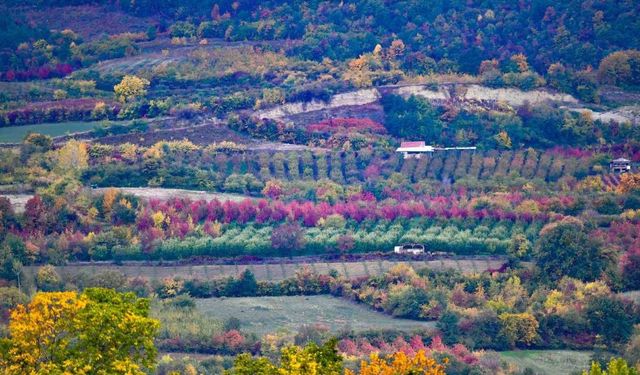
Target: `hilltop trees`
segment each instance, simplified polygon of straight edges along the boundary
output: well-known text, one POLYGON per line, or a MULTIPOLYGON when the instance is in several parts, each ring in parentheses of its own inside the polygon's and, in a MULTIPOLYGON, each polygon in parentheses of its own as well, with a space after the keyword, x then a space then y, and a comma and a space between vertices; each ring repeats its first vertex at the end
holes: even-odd
POLYGON ((12 312, 9 327, 9 338, 0 341, 0 367, 4 368, 6 374, 14 374, 37 373, 41 374, 66 373, 83 374, 96 373, 125 374, 143 374, 155 366, 156 349, 152 341, 159 326, 157 321, 149 318, 149 300, 137 298, 133 293, 120 294, 112 290, 96 288, 86 290, 81 295, 74 292, 38 293, 27 306, 20 305, 12 312))

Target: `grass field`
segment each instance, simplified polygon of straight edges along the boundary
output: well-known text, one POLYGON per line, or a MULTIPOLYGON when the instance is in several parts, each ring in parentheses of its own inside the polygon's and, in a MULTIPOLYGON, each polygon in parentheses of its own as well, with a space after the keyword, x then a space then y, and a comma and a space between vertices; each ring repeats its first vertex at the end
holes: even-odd
POLYGON ((500 354, 503 359, 517 366, 522 370, 526 368, 532 369, 536 375, 565 375, 578 374, 589 367, 591 352, 581 351, 555 350, 527 350, 525 351, 513 351, 501 352, 500 354))
POLYGON ((90 131, 97 125, 101 124, 101 122, 78 122, 48 123, 29 125, 5 127, 0 128, 0 143, 17 143, 22 141, 26 134, 30 132, 34 132, 56 137, 74 133, 90 131))
MULTIPOLYGON (((332 262, 260 264, 238 265, 193 265, 153 266, 138 264, 126 264, 121 266, 110 264, 74 264, 55 267, 61 275, 69 276, 81 273, 93 274, 108 271, 116 271, 131 277, 142 277, 150 279, 161 279, 169 277, 180 277, 188 279, 196 278, 205 280, 210 279, 217 279, 238 275, 246 269, 250 269, 258 280, 275 281, 295 276, 296 271, 305 266, 321 274, 326 274, 333 269, 348 278, 378 275, 387 271, 396 264, 405 263, 417 269, 422 268, 428 268, 440 270, 449 269, 455 269, 464 272, 481 272, 489 268, 498 268, 504 261, 479 257, 475 259, 445 259, 426 261, 402 261, 375 260, 355 262, 332 262)), ((37 271, 37 266, 29 266, 24 269, 33 276, 37 271)))
POLYGON ((424 322, 394 318, 342 299, 328 296, 288 296, 281 297, 214 298, 196 300, 198 309, 205 314, 212 314, 218 319, 225 319, 233 317, 239 318, 243 330, 261 335, 281 330, 295 331, 304 324, 321 324, 327 326, 333 333, 345 329, 352 329, 356 331, 394 329, 410 332, 416 330, 433 328, 435 323, 431 322, 424 322))

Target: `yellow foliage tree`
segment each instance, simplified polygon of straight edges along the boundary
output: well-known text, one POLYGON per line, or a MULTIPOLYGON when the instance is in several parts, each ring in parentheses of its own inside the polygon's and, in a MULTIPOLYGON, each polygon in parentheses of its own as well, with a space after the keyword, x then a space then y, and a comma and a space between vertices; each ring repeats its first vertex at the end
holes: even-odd
POLYGON ((501 326, 501 334, 504 335, 512 346, 519 344, 529 345, 533 343, 538 336, 537 330, 539 325, 538 322, 534 316, 528 313, 504 313, 499 315, 499 319, 501 326))
POLYGON ((146 93, 147 88, 151 83, 146 79, 131 75, 125 75, 119 84, 114 86, 114 91, 116 96, 118 100, 124 103, 132 101, 147 94, 146 93))
POLYGON ((0 368, 4 369, 3 374, 11 375, 34 374, 143 374, 154 368, 156 352, 153 339, 160 324, 156 320, 148 318, 149 306, 148 300, 137 298, 133 293, 121 294, 112 290, 92 288, 79 295, 75 292, 38 293, 27 306, 18 306, 11 314, 11 320, 9 324, 9 338, 0 341, 0 368))
POLYGON ((76 175, 88 167, 88 146, 86 143, 75 140, 70 140, 61 148, 57 151, 57 159, 56 170, 63 175, 76 175))
POLYGON ((496 141, 498 145, 506 149, 511 149, 512 147, 512 141, 510 137, 507 132, 503 130, 498 133, 495 137, 496 141))
POLYGON ((111 211, 116 200, 119 194, 119 190, 114 188, 110 188, 105 191, 105 192, 103 196, 103 210, 106 216, 107 215, 111 212, 111 211))
POLYGON ((372 354, 369 361, 362 361, 360 365, 360 369, 357 373, 350 370, 346 370, 345 375, 415 375, 445 375, 446 358, 444 364, 440 364, 432 358, 426 356, 425 351, 421 350, 411 357, 403 352, 397 352, 393 354, 387 359, 382 358, 376 353, 372 354))

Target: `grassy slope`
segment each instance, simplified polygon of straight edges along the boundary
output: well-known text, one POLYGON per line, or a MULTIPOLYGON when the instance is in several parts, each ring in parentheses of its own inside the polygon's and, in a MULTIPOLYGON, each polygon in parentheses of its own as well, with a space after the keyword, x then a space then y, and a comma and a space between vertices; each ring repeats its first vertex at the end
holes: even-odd
POLYGON ((423 322, 401 319, 396 319, 342 299, 328 296, 293 296, 289 297, 258 297, 236 298, 216 298, 197 300, 198 309, 204 313, 214 315, 219 319, 235 317, 241 320, 241 329, 261 335, 283 329, 294 331, 304 324, 321 324, 330 328, 333 333, 345 328, 350 328, 356 331, 395 329, 411 332, 415 330, 434 328, 434 322, 423 322))
POLYGON ((4 127, 0 128, 0 143, 17 143, 22 141, 26 134, 30 132, 34 132, 52 136, 54 137, 69 134, 89 131, 93 130, 95 126, 100 125, 102 121, 92 122, 88 122, 72 121, 74 122, 52 123, 47 123, 31 125, 4 127))
POLYGON ((530 368, 538 375, 567 375, 575 373, 580 373, 589 366, 591 353, 583 351, 553 350, 527 350, 525 351, 509 351, 500 353, 503 359, 517 366, 521 369, 530 368))

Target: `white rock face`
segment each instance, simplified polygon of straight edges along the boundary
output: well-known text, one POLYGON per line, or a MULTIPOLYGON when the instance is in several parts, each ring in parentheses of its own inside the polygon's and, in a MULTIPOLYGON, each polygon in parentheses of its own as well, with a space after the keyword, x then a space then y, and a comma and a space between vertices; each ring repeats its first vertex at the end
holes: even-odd
POLYGON ((428 100, 447 100, 449 97, 449 92, 442 87, 441 87, 436 91, 427 89, 424 85, 413 85, 409 86, 399 87, 393 92, 406 98, 413 95, 425 98, 428 100))
POLYGON ((344 93, 333 96, 329 103, 327 103, 317 100, 313 100, 310 102, 300 102, 290 103, 261 111, 257 111, 254 115, 258 118, 267 119, 279 119, 291 115, 346 106, 354 106, 370 104, 379 100, 381 96, 377 89, 367 89, 357 91, 344 93))
POLYGON ((620 109, 612 111, 602 112, 596 112, 590 109, 586 108, 568 108, 569 110, 580 113, 589 113, 593 120, 599 120, 605 123, 611 122, 624 123, 628 122, 634 124, 638 124, 638 118, 632 114, 620 109))
MULTIPOLYGON (((581 107, 581 103, 570 94, 554 93, 539 89, 530 91, 524 91, 512 88, 491 88, 475 84, 446 84, 440 86, 434 91, 425 85, 387 86, 390 92, 405 97, 415 95, 433 102, 440 102, 452 100, 463 106, 477 106, 478 102, 489 102, 504 103, 513 107, 518 107, 528 103, 532 105, 537 105, 545 103, 554 103, 562 105, 566 109, 577 112, 589 112, 595 120, 606 122, 615 121, 620 123, 629 122, 636 124, 640 123, 640 110, 636 107, 624 107, 613 111, 603 112, 597 112, 581 107)), ((255 112, 254 117, 265 119, 284 119, 288 116, 316 111, 327 110, 342 107, 367 105, 378 102, 381 97, 380 90, 373 88, 334 95, 328 103, 317 100, 309 102, 300 102, 290 103, 255 112)))
POLYGON ((508 88, 490 88, 478 85, 470 85, 466 87, 466 92, 463 98, 469 100, 478 100, 504 102, 514 106, 521 106, 526 102, 534 105, 546 102, 557 102, 567 104, 578 104, 578 100, 570 95, 566 94, 552 93, 542 90, 522 91, 518 89, 508 88))

